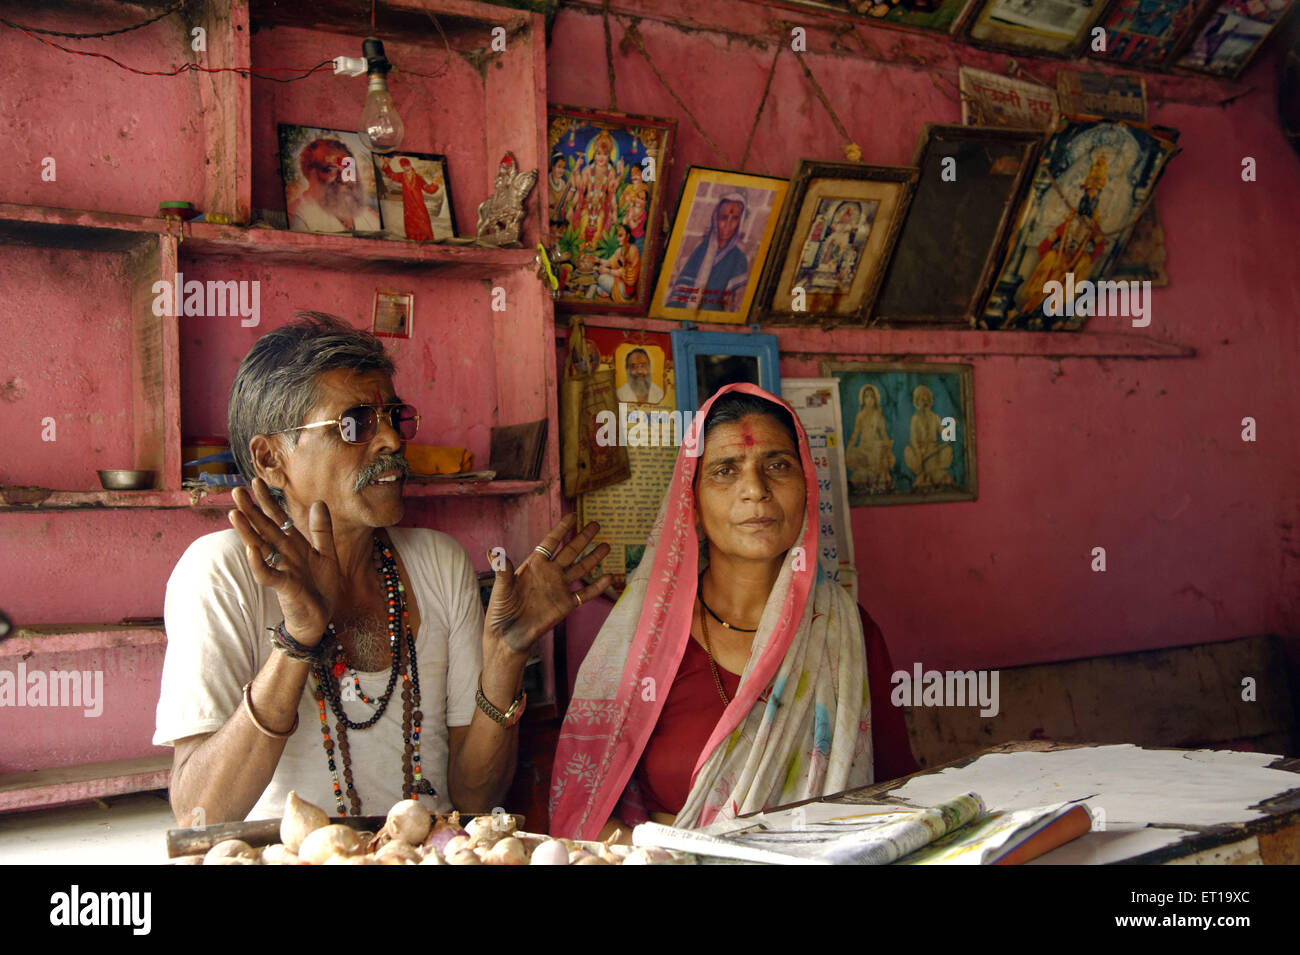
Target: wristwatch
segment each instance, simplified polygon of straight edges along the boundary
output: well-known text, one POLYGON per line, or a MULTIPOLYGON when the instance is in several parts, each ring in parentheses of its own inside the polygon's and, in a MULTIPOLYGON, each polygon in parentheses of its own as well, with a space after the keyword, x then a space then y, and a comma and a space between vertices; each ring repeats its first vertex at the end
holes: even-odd
POLYGON ((526 704, 527 696, 526 692, 521 692, 520 696, 514 700, 509 709, 504 714, 500 711, 488 700, 483 692, 481 676, 476 693, 476 704, 491 719, 506 728, 510 728, 517 724, 521 718, 526 704))

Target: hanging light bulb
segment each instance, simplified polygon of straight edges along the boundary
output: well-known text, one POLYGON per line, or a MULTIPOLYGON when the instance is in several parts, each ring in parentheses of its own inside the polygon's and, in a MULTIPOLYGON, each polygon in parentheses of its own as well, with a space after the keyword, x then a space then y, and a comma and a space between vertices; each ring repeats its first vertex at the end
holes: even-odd
POLYGON ((363 42, 363 54, 366 60, 369 86, 358 130, 362 142, 372 153, 385 154, 395 151, 401 144, 404 133, 404 124, 395 106, 392 96, 387 87, 386 74, 391 70, 391 63, 386 59, 382 42, 377 37, 368 37, 363 42))

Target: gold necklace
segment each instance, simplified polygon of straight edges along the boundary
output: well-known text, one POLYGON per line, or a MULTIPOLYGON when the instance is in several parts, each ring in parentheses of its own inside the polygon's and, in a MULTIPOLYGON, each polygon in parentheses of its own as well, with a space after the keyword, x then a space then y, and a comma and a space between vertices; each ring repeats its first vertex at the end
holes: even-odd
POLYGON ((730 702, 724 690, 720 677, 719 671, 712 653, 708 632, 706 614, 701 612, 700 616, 702 636, 717 691, 725 707, 729 706, 730 702))

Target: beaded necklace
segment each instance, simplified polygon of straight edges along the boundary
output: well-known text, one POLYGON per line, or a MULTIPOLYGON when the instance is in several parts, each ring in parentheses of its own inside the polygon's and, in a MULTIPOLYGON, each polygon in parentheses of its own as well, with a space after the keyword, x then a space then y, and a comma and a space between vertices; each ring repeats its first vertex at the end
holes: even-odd
POLYGON ((415 641, 407 620, 405 591, 392 551, 375 535, 374 556, 387 593, 388 630, 392 663, 388 684, 383 694, 374 700, 361 694, 359 680, 354 669, 350 675, 362 702, 376 707, 374 713, 364 721, 349 720, 342 706, 342 681, 349 668, 343 648, 336 642, 332 651, 313 667, 315 682, 314 693, 319 712, 323 742, 339 815, 345 817, 344 787, 353 815, 361 816, 361 800, 356 788, 349 757, 348 730, 364 730, 375 724, 385 712, 400 677, 402 708, 404 798, 415 798, 417 793, 435 794, 431 784, 423 777, 420 759, 420 734, 422 719, 415 641), (327 701, 335 716, 339 761, 335 759, 336 742, 331 736, 326 706, 327 701), (342 782, 337 768, 340 761, 342 765, 342 782))

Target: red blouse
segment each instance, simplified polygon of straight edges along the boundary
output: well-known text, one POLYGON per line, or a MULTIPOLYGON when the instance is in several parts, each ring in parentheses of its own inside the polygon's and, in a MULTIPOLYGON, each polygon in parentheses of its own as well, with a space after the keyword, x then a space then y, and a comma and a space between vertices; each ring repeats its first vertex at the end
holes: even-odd
MULTIPOLYGON (((634 774, 647 812, 677 814, 686 803, 695 763, 724 710, 704 648, 691 637, 658 720, 634 774)), ((875 780, 880 782, 919 770, 911 751, 902 710, 890 704, 892 665, 882 635, 870 617, 859 607, 864 632, 870 693, 875 780)), ((728 698, 734 699, 741 677, 718 667, 718 673, 728 698)))

